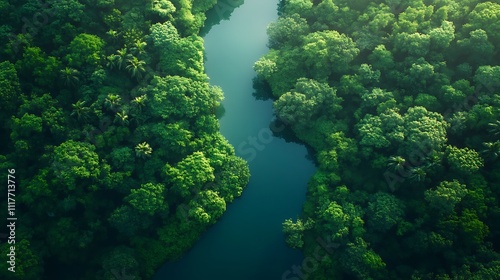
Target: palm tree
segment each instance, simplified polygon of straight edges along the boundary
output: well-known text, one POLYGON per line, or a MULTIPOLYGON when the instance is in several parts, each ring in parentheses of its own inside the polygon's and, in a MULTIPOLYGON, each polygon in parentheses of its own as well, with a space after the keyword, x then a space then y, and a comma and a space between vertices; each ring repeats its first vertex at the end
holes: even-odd
POLYGON ((118 60, 119 56, 115 54, 113 54, 108 56, 107 57, 107 61, 106 66, 112 69, 118 64, 118 60))
POLYGON ((78 77, 79 73, 79 71, 75 69, 69 67, 65 67, 67 68, 60 70, 61 76, 61 78, 66 86, 74 86, 78 83, 79 79, 78 77))
POLYGON ((140 60, 136 57, 132 57, 132 58, 127 60, 128 62, 128 64, 126 68, 131 72, 132 77, 137 77, 137 79, 140 79, 142 76, 142 72, 145 72, 145 66, 144 68, 145 62, 145 61, 140 60))
POLYGON ((404 167, 405 167, 406 161, 403 157, 399 156, 392 156, 389 158, 388 167, 395 171, 399 171, 397 172, 403 171, 404 167))
POLYGON ((142 54, 145 53, 145 48, 147 45, 147 43, 139 39, 134 42, 134 48, 133 48, 138 54, 142 54))
POLYGON ((128 118, 128 116, 126 112, 124 111, 120 112, 118 112, 116 113, 115 122, 119 122, 122 125, 127 125, 129 123, 128 118))
POLYGON ((152 148, 150 147, 148 143, 144 142, 139 144, 135 147, 136 156, 141 158, 145 158, 150 156, 152 152, 152 148))
POLYGON ((127 53, 127 48, 123 48, 119 50, 118 49, 116 56, 117 56, 116 60, 117 66, 118 64, 118 69, 121 70, 121 68, 125 62, 127 58, 129 58, 131 55, 127 53))
POLYGON ((495 160, 500 157, 500 141, 495 141, 497 142, 489 142, 482 144, 486 147, 482 152, 484 155, 492 160, 495 160))
POLYGON ((105 33, 110 36, 110 37, 113 42, 117 42, 116 41, 118 38, 119 34, 120 33, 115 30, 111 30, 113 29, 110 30, 105 33))
POLYGON ((147 97, 146 95, 140 95, 142 96, 135 97, 132 101, 133 106, 140 112, 141 111, 144 106, 145 108, 146 102, 145 104, 147 97))
POLYGON ((110 108, 110 109, 114 110, 120 104, 121 98, 119 95, 115 94, 110 94, 106 97, 105 101, 105 105, 106 103, 110 108))
POLYGON ((410 179, 417 182, 421 182, 425 180, 426 176, 426 173, 423 167, 415 167, 410 170, 410 179))
POLYGON ((85 101, 78 101, 74 104, 72 104, 73 112, 71 113, 71 117, 72 116, 76 115, 78 120, 83 120, 87 119, 88 115, 90 111, 90 108, 85 106, 85 101))
POLYGON ((500 135, 500 120, 498 120, 496 121, 488 124, 489 128, 489 132, 493 134, 494 136, 499 137, 500 135))

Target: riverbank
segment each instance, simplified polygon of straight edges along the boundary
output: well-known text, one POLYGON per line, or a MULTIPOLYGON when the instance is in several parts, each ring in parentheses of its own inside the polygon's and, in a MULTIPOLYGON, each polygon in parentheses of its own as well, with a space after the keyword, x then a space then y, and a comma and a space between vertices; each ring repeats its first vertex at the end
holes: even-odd
POLYGON ((222 103, 226 111, 220 120, 221 132, 236 149, 236 154, 249 162, 251 179, 242 196, 227 207, 227 211, 217 223, 209 229, 188 253, 179 261, 166 264, 156 275, 154 279, 180 279, 184 280, 205 279, 234 280, 281 279, 283 273, 302 261, 301 252, 286 247, 281 225, 286 218, 295 218, 300 214, 305 197, 307 181, 315 170, 313 163, 306 158, 307 152, 306 147, 272 136, 270 124, 274 117, 271 101, 258 101, 253 96, 252 78, 256 75, 252 68, 257 59, 268 51, 266 29, 267 25, 277 18, 276 8, 278 1, 268 1, 260 0, 247 2, 235 10, 229 21, 224 21, 219 25, 214 26, 204 39, 206 57, 205 68, 212 85, 220 86, 225 94, 225 99, 222 103))

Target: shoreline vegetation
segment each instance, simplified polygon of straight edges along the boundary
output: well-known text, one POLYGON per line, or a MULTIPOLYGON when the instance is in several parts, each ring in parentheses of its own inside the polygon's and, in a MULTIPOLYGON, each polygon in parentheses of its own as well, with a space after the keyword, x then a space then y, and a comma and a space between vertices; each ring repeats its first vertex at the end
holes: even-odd
MULTIPOLYGON (((116 279, 122 277, 129 279, 150 279, 158 268, 167 261, 176 259, 192 245, 207 228, 219 219, 233 199, 240 196, 250 177, 247 163, 235 155, 234 149, 220 133, 215 111, 223 97, 222 90, 209 84, 204 69, 204 53, 203 40, 198 34, 206 19, 205 13, 215 7, 225 16, 244 1, 219 1, 223 6, 217 8, 217 1, 185 0, 153 0, 142 2, 115 0, 85 0, 51 1, 28 0, 24 1, 0 1, 0 37, 9 38, 0 44, 1 130, 0 165, 4 170, 15 168, 17 178, 16 273, 8 272, 6 262, 0 262, 0 279, 116 279)), ((11 244, 1 243, 0 252, 7 252, 11 244)), ((1 209, 7 209, 7 200, 1 199, 1 209)), ((3 196, 8 192, 4 183, 0 188, 3 196)), ((210 24, 216 24, 223 18, 212 18, 210 24)))
POLYGON ((312 279, 317 280, 348 279, 497 279, 500 274, 500 160, 500 5, 499 1, 449 0, 354 1, 336 0, 282 0, 279 5, 279 19, 268 27, 270 51, 253 65, 258 74, 257 84, 271 88, 277 117, 291 128, 298 138, 314 149, 318 170, 309 182, 307 199, 301 218, 284 220, 283 226, 288 245, 304 251, 304 263, 297 270, 284 272, 283 279, 312 279), (328 240, 332 245, 326 255, 316 256, 321 247, 317 240, 328 240))
MULTIPOLYGON (((282 222, 288 245, 304 252, 304 264, 283 273, 283 279, 339 280, 344 279, 478 280, 499 278, 500 272, 500 2, 496 0, 281 0, 278 9, 279 19, 268 27, 270 52, 255 63, 255 87, 271 90, 278 123, 313 150, 318 169, 309 182, 307 198, 301 217, 282 222)), ((125 0, 0 0, 0 53, 0 166, 16 177, 0 187, 0 208, 15 211, 15 227, 9 228, 16 244, 0 243, 0 251, 9 253, 16 265, 0 261, 0 279, 150 279, 163 263, 179 258, 226 211, 226 205, 240 196, 250 177, 248 165, 220 133, 216 113, 224 94, 220 88, 209 84, 205 71, 203 37, 211 27, 229 16, 244 0, 149 0, 143 3, 125 0), (7 193, 15 188, 15 206, 8 204, 7 193)))

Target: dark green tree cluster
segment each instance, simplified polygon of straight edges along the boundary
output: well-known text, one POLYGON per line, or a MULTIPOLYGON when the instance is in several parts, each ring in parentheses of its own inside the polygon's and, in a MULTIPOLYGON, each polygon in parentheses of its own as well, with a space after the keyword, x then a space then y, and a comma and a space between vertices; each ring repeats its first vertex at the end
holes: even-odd
POLYGON ((296 136, 314 149, 319 171, 310 180, 303 216, 295 222, 288 220, 283 223, 289 246, 303 249, 307 258, 314 258, 319 238, 331 240, 336 246, 311 269, 286 279, 326 279, 499 279, 500 269, 500 100, 500 1, 436 0, 281 0, 279 6, 279 19, 268 27, 270 51, 254 65, 260 79, 266 81, 272 90, 276 115, 294 131, 296 136))
MULTIPOLYGON (((146 1, 96 0, 28 1, 0 1, 0 36, 5 39, 0 42, 0 165, 4 171, 15 168, 17 181, 16 198, 16 273, 8 272, 4 253, 0 265, 0 279, 118 279, 121 275, 136 279, 149 279, 162 263, 178 257, 190 247, 208 227, 219 219, 233 199, 239 196, 249 179, 249 171, 245 161, 235 156, 234 149, 220 133, 215 111, 223 97, 221 89, 210 85, 203 66, 203 39, 197 35, 205 20, 205 14, 218 1, 186 0, 150 0, 146 1)), ((1 243, 0 252, 6 252, 10 244, 1 243)), ((2 198, 7 192, 7 184, 1 184, 2 198)), ((1 199, 1 209, 7 209, 7 199, 1 199)))

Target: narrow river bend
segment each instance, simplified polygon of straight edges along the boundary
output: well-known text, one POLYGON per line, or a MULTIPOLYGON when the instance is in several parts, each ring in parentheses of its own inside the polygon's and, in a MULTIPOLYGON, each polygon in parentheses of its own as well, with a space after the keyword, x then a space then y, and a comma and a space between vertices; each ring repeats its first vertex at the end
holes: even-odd
POLYGON ((230 204, 222 218, 204 234, 191 250, 187 252, 181 260, 165 264, 157 273, 153 279, 158 280, 280 280, 285 271, 302 262, 301 252, 286 247, 281 227, 282 222, 288 218, 295 218, 300 214, 305 197, 307 182, 315 170, 313 163, 306 158, 307 152, 304 146, 293 143, 287 143, 282 139, 272 136, 269 127, 273 118, 272 101, 257 101, 253 96, 252 78, 256 75, 251 66, 268 50, 266 46, 267 41, 266 26, 277 18, 277 0, 248 0, 234 11, 230 19, 214 26, 205 37, 205 47, 207 59, 205 65, 211 84, 219 86, 223 89, 225 96, 223 103, 226 112, 220 120, 221 132, 235 148, 238 155, 249 161, 251 176, 249 185, 244 189, 242 197, 230 204))

